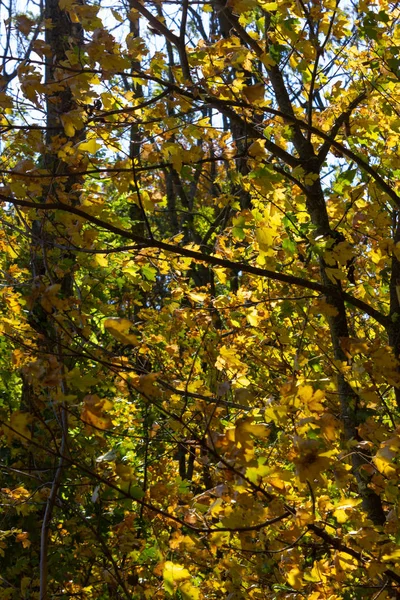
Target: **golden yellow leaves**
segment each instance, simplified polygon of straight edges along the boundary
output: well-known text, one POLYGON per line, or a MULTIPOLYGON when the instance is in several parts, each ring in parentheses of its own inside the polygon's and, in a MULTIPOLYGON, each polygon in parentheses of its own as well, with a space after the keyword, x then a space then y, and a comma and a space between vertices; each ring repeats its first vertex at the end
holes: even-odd
POLYGON ((73 137, 77 131, 81 130, 84 126, 86 115, 85 111, 82 109, 75 109, 67 113, 63 113, 60 117, 65 133, 69 137, 73 137))
POLYGON ((264 83, 257 83, 257 84, 244 87, 242 91, 245 98, 250 104, 257 105, 264 101, 265 87, 264 83))
POLYGON ((237 388, 233 390, 234 396, 234 401, 242 406, 249 406, 250 403, 254 401, 255 397, 251 390, 247 388, 237 388))
POLYGON ((251 211, 254 218, 255 226, 255 237, 259 251, 258 263, 265 264, 266 258, 274 256, 276 250, 274 247, 275 242, 279 239, 280 231, 282 223, 281 215, 275 212, 271 207, 261 210, 257 208, 251 211))
POLYGON ((265 140, 260 139, 255 141, 249 146, 248 151, 249 156, 256 159, 261 159, 265 157, 266 155, 265 144, 265 140))
POLYGON ((18 67, 18 78, 19 76, 21 90, 25 97, 32 102, 38 107, 40 107, 39 94, 44 93, 45 87, 42 81, 42 73, 32 65, 26 64, 25 60, 18 67))
POLYGON ((315 314, 322 313, 326 317, 331 317, 337 316, 338 312, 337 308, 328 303, 325 298, 321 298, 315 302, 314 306, 310 310, 310 314, 315 314))
POLYGON ((206 293, 202 293, 189 291, 187 293, 188 298, 194 302, 192 303, 201 303, 205 302, 206 299, 207 301, 208 296, 206 293))
POLYGON ((3 495, 2 501, 3 505, 8 505, 13 507, 18 514, 23 515, 27 515, 32 512, 36 510, 35 505, 29 502, 33 495, 30 491, 25 488, 21 486, 19 486, 13 489, 7 488, 1 488, 1 492, 3 495))
POLYGON ((304 573, 304 580, 311 582, 326 582, 331 571, 331 567, 329 559, 322 559, 314 562, 313 567, 304 573))
POLYGON ((287 419, 288 411, 286 407, 277 403, 273 402, 269 402, 264 412, 265 418, 270 421, 277 425, 281 425, 285 423, 287 419))
POLYGON ((394 459, 399 456, 400 444, 400 436, 397 435, 381 443, 380 447, 373 459, 373 461, 380 473, 390 478, 396 475, 398 468, 396 464, 394 464, 394 459))
POLYGON ((21 543, 23 548, 27 548, 31 545, 31 541, 29 539, 29 533, 27 532, 20 532, 22 533, 18 533, 16 537, 16 541, 21 543))
POLYGON ((256 238, 258 242, 260 250, 264 255, 272 255, 273 251, 271 247, 273 243, 274 237, 273 233, 274 233, 272 229, 260 222, 260 226, 256 230, 256 238))
MULTIPOLYGON (((287 583, 296 590, 300 590, 305 587, 308 583, 322 583, 326 584, 332 575, 334 576, 334 588, 339 586, 341 581, 345 580, 351 572, 356 570, 359 565, 357 559, 344 552, 336 551, 331 558, 326 558, 319 560, 315 560, 311 568, 301 568, 297 565, 292 567, 286 576, 287 583)), ((316 600, 322 598, 318 590, 307 596, 309 599, 316 600)), ((330 593, 334 591, 330 589, 329 598, 339 600, 340 596, 330 593)))
POLYGON ((265 469, 261 458, 258 466, 254 466, 251 462, 255 456, 255 448, 259 447, 263 443, 269 438, 271 431, 270 426, 265 423, 257 422, 260 417, 248 416, 237 419, 234 427, 229 427, 225 430, 224 434, 220 434, 213 439, 213 444, 227 460, 233 460, 239 464, 251 464, 247 469, 250 479, 256 481, 270 470, 265 469))
POLYGON ((295 464, 296 474, 301 482, 312 481, 316 480, 321 482, 323 474, 332 464, 333 460, 337 453, 335 444, 340 434, 340 424, 334 415, 325 410, 325 390, 314 390, 310 384, 295 386, 293 381, 281 387, 281 400, 270 401, 265 411, 265 418, 273 420, 278 426, 283 427, 291 418, 295 425, 295 433, 292 437, 293 445, 286 456, 295 464))
POLYGON ((300 590, 303 586, 303 579, 304 571, 297 566, 291 569, 287 575, 287 581, 291 587, 295 589, 296 590, 300 590))
POLYGON ((361 499, 357 498, 342 498, 335 507, 333 515, 339 523, 345 523, 351 516, 353 512, 355 507, 359 506, 361 503, 361 499))
MULTIPOLYGON (((281 388, 281 398, 279 403, 282 408, 285 407, 287 412, 294 412, 298 411, 305 416, 315 415, 320 415, 324 408, 325 392, 322 390, 316 390, 315 392, 310 384, 300 385, 296 388, 293 384, 295 382, 290 382, 281 388)), ((274 406, 270 403, 271 408, 274 406)))
MULTIPOLYGON (((21 543, 23 548, 27 548, 31 545, 31 541, 29 539, 29 533, 20 529, 13 529, 9 530, 4 530, 0 531, 0 557, 5 556, 5 550, 7 547, 7 538, 15 539, 15 541, 21 543)), ((1 491, 6 494, 12 493, 8 488, 3 488, 1 491)), ((0 593, 0 598, 2 597, 0 593)), ((17 490, 14 491, 17 492, 17 490)))
POLYGON ((299 402, 299 406, 305 407, 311 412, 319 412, 323 410, 323 406, 321 403, 325 396, 325 392, 321 390, 314 391, 311 385, 305 385, 298 388, 296 399, 295 401, 299 402))
POLYGON ((256 438, 268 438, 270 431, 270 427, 265 423, 254 423, 252 417, 248 417, 238 420, 235 430, 235 441, 243 446, 247 445, 249 441, 249 436, 253 436, 256 438))
POLYGON ((1 111, 6 114, 10 114, 12 107, 13 109, 13 101, 11 97, 4 92, 0 92, 0 103, 1 111))
POLYGON ((294 436, 294 452, 291 456, 296 468, 297 474, 301 482, 319 480, 322 474, 330 465, 332 461, 332 451, 325 451, 325 449, 321 444, 320 440, 314 439, 306 439, 298 436, 294 436))
POLYGON ((192 577, 190 573, 183 565, 171 562, 172 561, 167 561, 164 563, 163 574, 164 587, 168 594, 173 595, 178 591, 179 591, 184 600, 199 600, 200 596, 200 591, 189 581, 192 577))
POLYGON ((12 440, 17 440, 26 445, 31 440, 32 436, 30 425, 33 420, 32 415, 26 412, 18 410, 12 413, 9 422, 4 422, 3 428, 3 432, 7 438, 9 444, 11 444, 12 440))
POLYGON ((83 407, 81 414, 81 418, 87 427, 89 431, 103 430, 112 428, 112 422, 110 417, 104 414, 104 412, 110 410, 113 404, 109 399, 101 399, 95 394, 90 394, 86 396, 85 395, 83 407))
POLYGON ((341 434, 342 430, 342 423, 335 416, 328 412, 324 412, 320 417, 318 421, 318 425, 320 429, 323 439, 327 442, 333 442, 339 438, 341 434))
MULTIPOLYGON (((131 33, 126 36, 125 41, 127 48, 128 53, 131 58, 138 61, 142 59, 145 55, 149 53, 149 49, 147 48, 145 43, 143 39, 134 35, 131 33)), ((115 10, 114 12, 118 14, 115 10)))
POLYGON ((155 384, 155 383, 160 376, 160 373, 151 373, 139 375, 136 373, 132 372, 127 374, 127 376, 132 385, 147 399, 148 399, 160 393, 160 391, 155 384))
MULTIPOLYGON (((252 482, 258 485, 262 483, 266 485, 275 491, 283 494, 287 491, 287 487, 293 479, 292 473, 288 470, 281 469, 278 465, 269 464, 265 456, 261 456, 257 460, 256 466, 250 466, 245 469, 246 477, 252 482)), ((254 464, 254 461, 250 464, 254 464)))
POLYGON ((63 307, 64 305, 63 301, 60 299, 58 295, 61 289, 61 284, 53 284, 43 289, 39 287, 37 291, 40 295, 40 302, 45 311, 49 313, 52 312, 53 308, 59 309, 63 307))
POLYGON ((162 153, 167 160, 171 161, 176 171, 179 172, 181 171, 183 163, 192 163, 202 158, 202 150, 198 145, 194 145, 187 149, 183 147, 177 143, 167 142, 163 144, 162 153))
POLYGON ((136 335, 128 333, 130 328, 133 326, 133 323, 127 319, 123 318, 111 317, 113 318, 107 318, 103 323, 105 329, 116 339, 123 344, 136 346, 138 342, 136 335))
POLYGON ((382 560, 385 561, 390 561, 397 562, 400 558, 400 550, 398 547, 397 549, 393 549, 393 550, 383 554, 382 556, 382 560))
MULTIPOLYGON (((4 287, 0 292, 0 300, 3 305, 3 312, 5 312, 0 321, 0 332, 1 334, 5 333, 14 336, 17 330, 21 335, 23 331, 28 337, 30 328, 24 317, 23 308, 24 301, 20 294, 15 292, 9 287, 4 287)), ((22 364, 24 355, 20 349, 15 356, 15 364, 22 364)))
POLYGON ((78 147, 79 151, 82 152, 86 152, 90 154, 93 154, 102 147, 101 143, 97 142, 95 138, 90 138, 85 141, 80 143, 78 147))
POLYGON ((254 456, 254 448, 255 440, 268 438, 270 434, 270 429, 268 425, 264 423, 254 423, 252 417, 246 417, 238 420, 234 429, 228 429, 226 433, 228 440, 234 442, 237 453, 242 456, 245 462, 251 461, 254 456))
POLYGON ((235 347, 229 348, 226 346, 221 346, 218 357, 215 364, 216 368, 221 371, 225 370, 231 378, 236 377, 243 375, 248 371, 248 367, 241 359, 238 354, 238 350, 235 347))

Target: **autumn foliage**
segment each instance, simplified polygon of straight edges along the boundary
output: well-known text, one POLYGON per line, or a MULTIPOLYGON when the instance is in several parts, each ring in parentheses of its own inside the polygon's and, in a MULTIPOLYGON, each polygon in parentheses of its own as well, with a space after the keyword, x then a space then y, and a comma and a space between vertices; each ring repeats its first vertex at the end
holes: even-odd
POLYGON ((313 600, 391 599, 400 598, 400 180, 400 7, 397 2, 321 0, 130 0, 111 3, 71 0, 19 3, 3 0, 0 88, 0 272, 0 600, 40 599, 313 600))

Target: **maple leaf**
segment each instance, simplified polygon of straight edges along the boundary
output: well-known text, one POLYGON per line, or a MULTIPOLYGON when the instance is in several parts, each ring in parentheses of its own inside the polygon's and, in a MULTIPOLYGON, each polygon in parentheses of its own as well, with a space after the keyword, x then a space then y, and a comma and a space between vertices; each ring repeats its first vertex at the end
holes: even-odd
POLYGON ((116 318, 109 318, 105 319, 104 323, 104 328, 115 338, 119 341, 125 344, 134 345, 138 345, 138 340, 136 335, 127 333, 134 324, 127 319, 114 317, 116 318))
POLYGON ((294 436, 294 450, 293 461, 296 467, 296 471, 300 480, 304 482, 308 480, 311 481, 315 479, 319 479, 324 471, 329 467, 332 461, 331 452, 325 451, 319 440, 302 438, 298 436, 294 436))
POLYGON ((187 580, 191 578, 190 572, 183 566, 179 564, 174 563, 170 561, 166 561, 164 565, 163 572, 164 587, 168 593, 172 595, 177 585, 178 584, 187 580))
POLYGON ((95 427, 94 431, 99 430, 103 430, 112 428, 112 422, 110 417, 103 413, 113 407, 113 404, 107 399, 101 399, 96 395, 87 395, 84 399, 84 403, 81 415, 81 419, 86 425, 88 430, 91 431, 91 425, 95 427))
POLYGON ((11 415, 10 422, 10 427, 6 427, 5 431, 7 436, 9 440, 16 439, 20 440, 24 444, 28 443, 32 436, 31 430, 29 425, 32 421, 32 417, 29 413, 22 411, 16 411, 11 415))

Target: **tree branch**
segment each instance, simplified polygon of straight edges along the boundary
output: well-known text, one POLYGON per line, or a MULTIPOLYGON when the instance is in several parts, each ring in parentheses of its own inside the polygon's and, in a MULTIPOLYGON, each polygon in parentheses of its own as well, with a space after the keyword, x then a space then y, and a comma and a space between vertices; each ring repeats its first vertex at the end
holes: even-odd
POLYGON ((98 218, 87 213, 78 207, 57 203, 38 203, 15 199, 0 194, 0 200, 38 210, 60 210, 74 214, 98 226, 124 238, 134 241, 139 247, 154 248, 182 256, 188 257, 206 264, 225 268, 236 271, 241 271, 277 281, 291 285, 295 285, 324 294, 340 298, 369 315, 386 328, 389 322, 388 317, 361 300, 341 290, 334 285, 330 286, 322 284, 299 277, 269 270, 217 257, 213 255, 209 255, 154 239, 143 238, 131 232, 105 222, 98 218))

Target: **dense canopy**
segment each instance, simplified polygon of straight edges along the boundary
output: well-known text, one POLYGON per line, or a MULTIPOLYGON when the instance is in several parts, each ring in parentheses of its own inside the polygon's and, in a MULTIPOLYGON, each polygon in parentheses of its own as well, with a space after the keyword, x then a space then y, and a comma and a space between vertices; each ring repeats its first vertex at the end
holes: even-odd
POLYGON ((383 0, 117 0, 109 5, 105 0, 1 0, 0 145, 0 600, 40 599, 313 600, 391 599, 400 598, 400 460, 400 3, 383 0))

